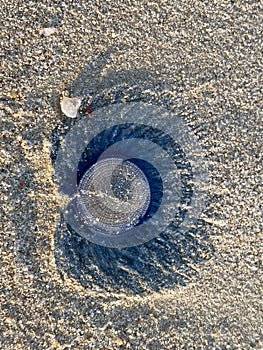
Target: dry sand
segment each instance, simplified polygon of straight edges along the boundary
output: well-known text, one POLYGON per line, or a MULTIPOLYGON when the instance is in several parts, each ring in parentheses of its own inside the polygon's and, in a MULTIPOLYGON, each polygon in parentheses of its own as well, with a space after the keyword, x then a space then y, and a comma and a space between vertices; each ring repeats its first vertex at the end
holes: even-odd
POLYGON ((1 294, 0 349, 75 349, 262 349, 262 135, 263 127, 262 116, 263 62, 262 57, 263 7, 261 1, 140 1, 10 1, 2 0, 0 6, 1 35, 0 44, 0 61, 1 91, 0 101, 1 147, 1 294), (59 215, 59 203, 52 177, 53 168, 50 159, 50 137, 52 130, 67 118, 59 111, 59 96, 69 88, 86 66, 115 43, 117 47, 105 68, 104 74, 114 66, 114 70, 129 69, 135 71, 139 69, 151 70, 162 80, 173 84, 172 93, 179 112, 184 114, 186 122, 200 140, 206 152, 210 175, 209 191, 211 198, 208 213, 202 219, 208 223, 206 230, 213 248, 213 255, 203 263, 192 266, 198 274, 184 286, 165 286, 158 291, 141 294, 130 294, 117 289, 109 291, 102 288, 85 288, 76 280, 60 274, 54 258, 54 235, 59 215))

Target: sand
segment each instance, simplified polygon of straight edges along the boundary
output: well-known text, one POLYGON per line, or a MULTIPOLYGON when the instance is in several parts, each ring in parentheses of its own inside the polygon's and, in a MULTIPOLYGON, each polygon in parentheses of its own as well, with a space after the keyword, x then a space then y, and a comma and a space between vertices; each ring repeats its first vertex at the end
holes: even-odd
MULTIPOLYGON (((1 88, 0 103, 1 144, 1 233, 0 240, 1 262, 1 294, 0 347, 7 350, 48 349, 234 349, 262 349, 262 133, 262 90, 263 86, 262 35, 263 8, 261 1, 161 1, 157 2, 135 1, 74 1, 70 2, 50 1, 3 1, 0 5, 1 32, 0 47, 1 58, 0 65, 1 88), (50 155, 52 144, 52 131, 69 120, 60 110, 60 96, 67 94, 75 97, 92 95, 116 84, 114 79, 132 85, 142 79, 142 89, 165 91, 170 96, 176 109, 202 145, 209 170, 208 203, 201 217, 210 249, 199 263, 188 261, 192 274, 185 272, 186 282, 177 285, 166 281, 155 290, 145 285, 142 292, 131 291, 109 282, 99 269, 96 276, 102 275, 103 284, 91 280, 87 287, 57 263, 55 237, 60 215, 60 200, 52 177, 53 167, 50 155)), ((182 257, 189 259, 186 253, 182 257)))

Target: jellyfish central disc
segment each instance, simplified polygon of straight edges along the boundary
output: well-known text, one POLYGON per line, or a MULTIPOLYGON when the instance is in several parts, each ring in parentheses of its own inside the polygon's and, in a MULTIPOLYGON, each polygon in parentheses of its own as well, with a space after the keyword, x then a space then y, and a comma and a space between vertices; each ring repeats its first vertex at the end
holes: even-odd
POLYGON ((129 229, 137 225, 146 213, 150 203, 150 187, 147 178, 142 170, 132 162, 128 160, 124 160, 120 158, 109 158, 100 160, 88 169, 79 184, 79 203, 82 217, 88 224, 91 230, 108 233, 120 233, 129 229))

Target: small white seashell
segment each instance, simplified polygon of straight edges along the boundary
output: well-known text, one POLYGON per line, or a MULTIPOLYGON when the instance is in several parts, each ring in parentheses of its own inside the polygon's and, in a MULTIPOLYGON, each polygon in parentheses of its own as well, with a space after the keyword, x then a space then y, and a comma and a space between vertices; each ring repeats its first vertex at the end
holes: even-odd
POLYGON ((51 35, 55 33, 56 29, 55 27, 49 27, 45 28, 42 28, 42 34, 46 37, 51 35))
POLYGON ((61 100, 60 104, 62 112, 68 117, 71 118, 76 118, 78 111, 79 108, 81 104, 81 99, 77 97, 72 97, 72 98, 64 96, 61 100))

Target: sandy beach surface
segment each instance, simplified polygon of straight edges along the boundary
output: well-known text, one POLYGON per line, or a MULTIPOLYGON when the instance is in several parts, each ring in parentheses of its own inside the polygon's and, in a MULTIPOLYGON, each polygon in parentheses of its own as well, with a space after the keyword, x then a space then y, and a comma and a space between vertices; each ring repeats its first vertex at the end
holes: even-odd
MULTIPOLYGON (((4 350, 51 349, 71 350, 105 349, 199 349, 234 350, 263 349, 262 329, 262 230, 263 218, 262 209, 263 61, 262 57, 263 5, 261 1, 252 0, 236 1, 105 1, 2 1, 0 5, 0 51, 1 199, 0 348, 4 350), (100 267, 100 254, 92 255, 88 265, 95 268, 88 275, 85 263, 81 268, 84 276, 78 276, 79 266, 71 259, 74 270, 65 257, 63 249, 63 235, 56 236, 60 214, 60 200, 53 180, 52 147, 52 135, 71 120, 60 111, 60 98, 64 95, 89 98, 120 83, 129 86, 141 86, 140 94, 148 89, 161 98, 163 92, 170 97, 175 111, 183 117, 185 122, 202 147, 208 168, 207 205, 200 217, 205 247, 196 241, 190 249, 180 252, 181 264, 178 271, 170 258, 166 265, 159 259, 161 275, 156 274, 143 281, 144 272, 133 275, 125 270, 126 275, 115 275, 116 280, 100 267), (182 283, 175 283, 174 275, 182 276, 182 283), (118 284, 119 276, 129 276, 118 284), (202 258, 194 260, 196 254, 202 258)), ((168 255, 169 244, 163 248, 161 257, 168 255)), ((75 254, 81 246, 76 243, 75 254)))

